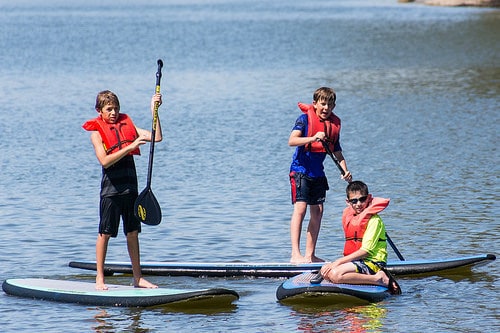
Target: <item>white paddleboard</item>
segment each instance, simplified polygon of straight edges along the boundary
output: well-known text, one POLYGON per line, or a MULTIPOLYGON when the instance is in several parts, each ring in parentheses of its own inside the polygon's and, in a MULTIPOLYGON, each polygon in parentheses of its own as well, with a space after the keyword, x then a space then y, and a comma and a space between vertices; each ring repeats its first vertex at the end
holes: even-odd
POLYGON ((136 288, 131 286, 107 284, 109 289, 101 291, 95 289, 95 283, 88 282, 50 279, 28 278, 26 279, 8 279, 3 282, 2 287, 5 293, 16 296, 60 302, 102 306, 143 307, 159 305, 180 302, 189 302, 213 300, 222 303, 227 302, 228 304, 239 298, 238 292, 231 290, 221 288, 193 290, 162 288, 149 289, 145 288, 136 288))

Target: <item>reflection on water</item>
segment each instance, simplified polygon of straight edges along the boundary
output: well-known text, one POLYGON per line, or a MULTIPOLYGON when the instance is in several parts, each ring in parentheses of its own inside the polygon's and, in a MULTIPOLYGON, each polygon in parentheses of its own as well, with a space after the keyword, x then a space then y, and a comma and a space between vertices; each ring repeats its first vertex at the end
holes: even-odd
POLYGON ((108 323, 109 322, 105 320, 110 318, 110 316, 107 312, 106 310, 102 309, 99 312, 94 315, 95 322, 95 326, 91 327, 93 331, 98 332, 108 332, 115 331, 115 329, 112 324, 108 323))
POLYGON ((94 316, 95 322, 91 328, 92 331, 101 333, 108 332, 131 332, 138 333, 151 331, 150 330, 141 318, 143 310, 138 308, 131 308, 116 312, 109 310, 96 308, 91 310, 99 311, 94 316))
MULTIPOLYGON (((169 327, 171 322, 184 318, 187 320, 191 316, 199 316, 199 318, 206 318, 207 322, 213 321, 209 317, 228 316, 237 311, 237 306, 233 304, 226 304, 224 305, 204 304, 185 306, 168 305, 143 308, 89 308, 90 311, 97 311, 93 316, 94 320, 90 327, 93 332, 148 332, 152 330, 163 331, 169 327), (156 318, 152 324, 151 318, 156 318)), ((182 331, 187 328, 176 323, 172 325, 179 327, 182 331)))
POLYGON ((291 312, 291 316, 297 316, 300 318, 297 330, 307 332, 354 332, 358 333, 369 332, 379 332, 383 326, 383 320, 386 316, 387 310, 382 303, 351 307, 344 307, 337 305, 326 307, 312 307, 299 309, 298 306, 293 309, 297 312, 291 312), (304 315, 305 312, 309 315, 304 315))

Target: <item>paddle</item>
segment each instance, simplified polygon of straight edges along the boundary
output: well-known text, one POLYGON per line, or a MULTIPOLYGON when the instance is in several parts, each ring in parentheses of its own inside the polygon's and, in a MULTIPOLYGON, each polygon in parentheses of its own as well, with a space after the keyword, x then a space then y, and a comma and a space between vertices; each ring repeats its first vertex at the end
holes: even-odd
MULTIPOLYGON (((150 150, 147 179, 147 184, 144 190, 139 195, 134 204, 134 214, 142 223, 149 225, 156 225, 160 224, 162 216, 160 207, 151 189, 151 184, 153 160, 156 129, 157 124, 159 103, 155 101, 152 125, 150 150)), ((160 93, 160 82, 162 74, 161 72, 163 65, 162 59, 157 60, 158 67, 156 75, 156 86, 155 93, 160 93)))

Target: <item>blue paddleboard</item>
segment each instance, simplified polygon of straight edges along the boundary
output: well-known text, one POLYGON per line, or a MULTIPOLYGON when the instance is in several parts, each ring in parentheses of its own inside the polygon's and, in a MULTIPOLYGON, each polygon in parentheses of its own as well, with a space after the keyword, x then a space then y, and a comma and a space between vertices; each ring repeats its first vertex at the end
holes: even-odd
MULTIPOLYGON (((174 276, 190 276, 197 277, 201 276, 214 277, 248 276, 255 277, 292 277, 304 272, 318 271, 324 263, 295 264, 285 263, 254 263, 232 262, 228 263, 218 262, 211 263, 181 262, 167 262, 157 261, 155 262, 141 262, 141 269, 143 274, 151 275, 174 276)), ((438 274, 451 269, 464 268, 469 268, 473 266, 495 260, 495 255, 491 254, 482 254, 480 255, 447 259, 429 259, 398 261, 389 261, 387 265, 387 270, 394 275, 408 275, 408 276, 427 273, 438 274)), ((132 270, 130 262, 107 262, 105 265, 105 274, 110 275, 117 273, 131 274, 132 270)), ((96 266, 95 261, 70 261, 69 266, 75 268, 91 270, 96 270, 96 266)))
POLYGON ((318 274, 309 272, 300 274, 287 280, 280 285, 276 292, 276 296, 279 301, 303 300, 309 298, 314 298, 315 302, 321 297, 329 299, 330 303, 355 301, 377 302, 382 300, 389 296, 390 294, 387 288, 381 286, 369 285, 336 284, 324 279, 319 283, 311 283, 311 279, 318 274))
POLYGON ((36 299, 68 303, 75 303, 99 306, 144 307, 168 304, 178 304, 182 302, 212 301, 218 304, 230 303, 239 298, 238 293, 232 290, 219 288, 195 290, 188 290, 164 288, 146 289, 148 288, 136 288, 131 286, 107 284, 109 289, 104 291, 99 291, 95 289, 95 283, 75 281, 48 279, 29 278, 27 279, 8 279, 3 282, 2 287, 5 293, 12 295, 36 299))

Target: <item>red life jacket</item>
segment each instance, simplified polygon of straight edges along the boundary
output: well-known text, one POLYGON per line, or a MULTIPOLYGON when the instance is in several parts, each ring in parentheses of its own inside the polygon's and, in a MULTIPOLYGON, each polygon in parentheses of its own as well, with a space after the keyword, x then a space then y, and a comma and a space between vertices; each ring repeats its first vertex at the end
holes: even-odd
POLYGON ((354 209, 350 206, 346 207, 343 212, 342 221, 345 237, 344 256, 351 254, 361 248, 363 235, 366 230, 368 222, 372 216, 384 210, 389 204, 390 199, 374 197, 369 199, 369 203, 365 210, 358 215, 355 215, 354 209))
MULTIPOLYGON (((117 122, 112 124, 111 123, 107 123, 99 116, 84 123, 82 127, 88 131, 97 131, 100 133, 105 151, 108 155, 115 152, 132 143, 138 136, 135 126, 130 118, 125 114, 119 114, 117 122)), ((140 150, 138 148, 129 153, 129 155, 140 155, 140 150)))
MULTIPOLYGON (((341 122, 339 117, 332 113, 327 120, 320 119, 317 115, 314 108, 312 104, 306 104, 299 102, 298 105, 302 112, 306 113, 308 117, 308 131, 307 136, 310 137, 314 136, 318 132, 324 132, 331 152, 333 152, 335 144, 338 140, 341 127, 341 122)), ((306 149, 312 152, 326 152, 322 143, 318 141, 316 141, 306 145, 306 149)))

